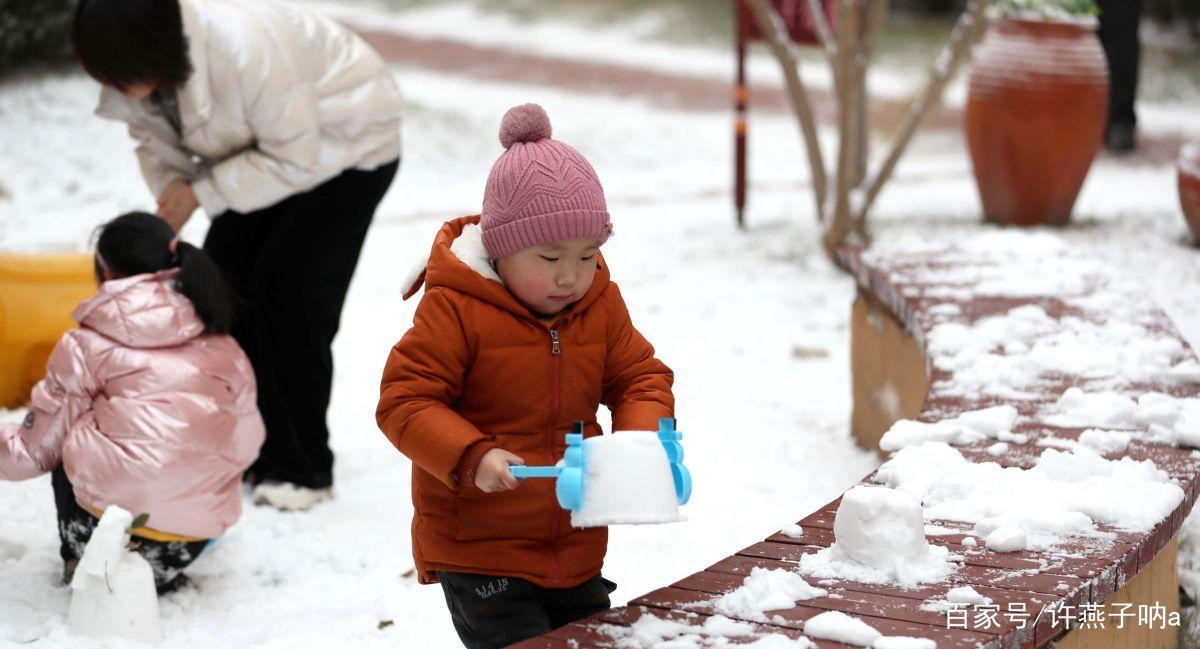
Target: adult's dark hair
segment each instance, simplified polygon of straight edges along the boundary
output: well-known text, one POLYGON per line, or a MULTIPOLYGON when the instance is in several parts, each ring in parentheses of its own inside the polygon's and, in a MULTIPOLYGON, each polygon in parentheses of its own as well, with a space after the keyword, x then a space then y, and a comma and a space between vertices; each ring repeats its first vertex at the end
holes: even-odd
POLYGON ((192 71, 178 0, 80 0, 73 20, 71 38, 76 57, 89 75, 101 83, 122 90, 134 83, 147 82, 152 84, 177 87, 183 85, 192 71))
POLYGON ((105 269, 113 279, 166 270, 175 267, 180 267, 177 289, 188 298, 209 332, 229 333, 233 318, 233 307, 231 293, 220 270, 203 250, 183 241, 177 241, 174 253, 170 245, 176 234, 167 222, 153 215, 142 212, 131 212, 122 215, 100 226, 97 247, 98 256, 103 259, 104 268, 97 259, 97 273, 99 277, 105 269))

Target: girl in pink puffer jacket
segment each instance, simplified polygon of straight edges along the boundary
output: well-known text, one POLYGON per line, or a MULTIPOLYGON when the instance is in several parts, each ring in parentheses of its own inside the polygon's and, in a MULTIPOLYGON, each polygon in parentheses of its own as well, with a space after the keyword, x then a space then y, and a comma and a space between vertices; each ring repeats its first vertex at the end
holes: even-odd
POLYGON ((228 334, 234 310, 219 271, 203 251, 182 241, 165 221, 145 213, 128 213, 102 226, 94 259, 99 291, 75 309, 73 316, 81 327, 67 332, 50 355, 45 378, 33 388, 29 412, 23 423, 0 427, 0 479, 23 481, 51 470, 67 581, 101 513, 111 503, 149 519, 134 532, 138 550, 151 564, 160 593, 177 585, 181 572, 212 539, 222 535, 241 515, 241 474, 255 460, 265 435, 257 406, 254 374, 248 358, 228 334))

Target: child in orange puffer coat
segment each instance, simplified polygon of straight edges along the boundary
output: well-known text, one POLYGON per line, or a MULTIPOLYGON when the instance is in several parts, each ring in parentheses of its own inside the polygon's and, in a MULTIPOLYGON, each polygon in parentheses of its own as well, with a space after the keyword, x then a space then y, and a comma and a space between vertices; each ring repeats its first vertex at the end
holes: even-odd
MULTIPOLYGON (((411 328, 393 348, 384 371, 376 420, 389 440, 413 462, 413 549, 421 583, 441 582, 455 627, 465 647, 502 647, 608 608, 612 584, 600 576, 607 543, 607 528, 572 529, 568 512, 557 505, 553 480, 517 481, 508 470, 512 464, 551 465, 562 458, 571 423, 583 419, 587 436, 602 434, 595 415, 601 403, 611 408, 613 430, 655 430, 659 418, 673 417, 672 373, 635 327, 599 249, 612 232, 603 192, 593 168, 574 148, 550 138, 550 121, 540 106, 528 104, 511 109, 502 120, 500 138, 507 150, 494 164, 485 189, 482 215, 459 218, 442 226, 422 275, 425 289, 411 328)), ((419 276, 405 298, 422 286, 419 276)))

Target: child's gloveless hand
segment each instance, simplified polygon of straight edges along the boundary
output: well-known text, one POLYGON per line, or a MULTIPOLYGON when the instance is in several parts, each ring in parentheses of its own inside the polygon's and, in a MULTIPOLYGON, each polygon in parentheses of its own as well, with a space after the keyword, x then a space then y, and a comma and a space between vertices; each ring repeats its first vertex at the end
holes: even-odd
POLYGON ((512 475, 509 469, 510 465, 524 465, 524 460, 518 456, 502 449, 494 448, 485 453, 481 459, 475 473, 475 485, 481 490, 488 493, 510 490, 516 488, 519 484, 519 480, 512 475))

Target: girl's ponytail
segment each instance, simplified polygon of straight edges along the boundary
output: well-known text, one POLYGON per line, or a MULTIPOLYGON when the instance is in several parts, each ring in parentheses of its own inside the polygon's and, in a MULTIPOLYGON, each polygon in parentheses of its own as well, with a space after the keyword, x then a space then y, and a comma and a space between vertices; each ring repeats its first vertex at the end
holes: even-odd
POLYGON ((204 251, 190 244, 178 240, 171 226, 156 216, 142 212, 131 212, 118 217, 100 227, 97 243, 97 275, 107 272, 113 279, 147 273, 158 272, 178 266, 180 270, 177 289, 191 301, 196 312, 208 331, 215 333, 229 333, 234 317, 232 294, 220 270, 204 251))
POLYGON ((208 255, 202 250, 186 242, 178 241, 176 245, 176 255, 181 271, 179 277, 179 289, 192 303, 197 314, 210 332, 225 334, 230 332, 234 315, 229 289, 220 270, 208 255))

